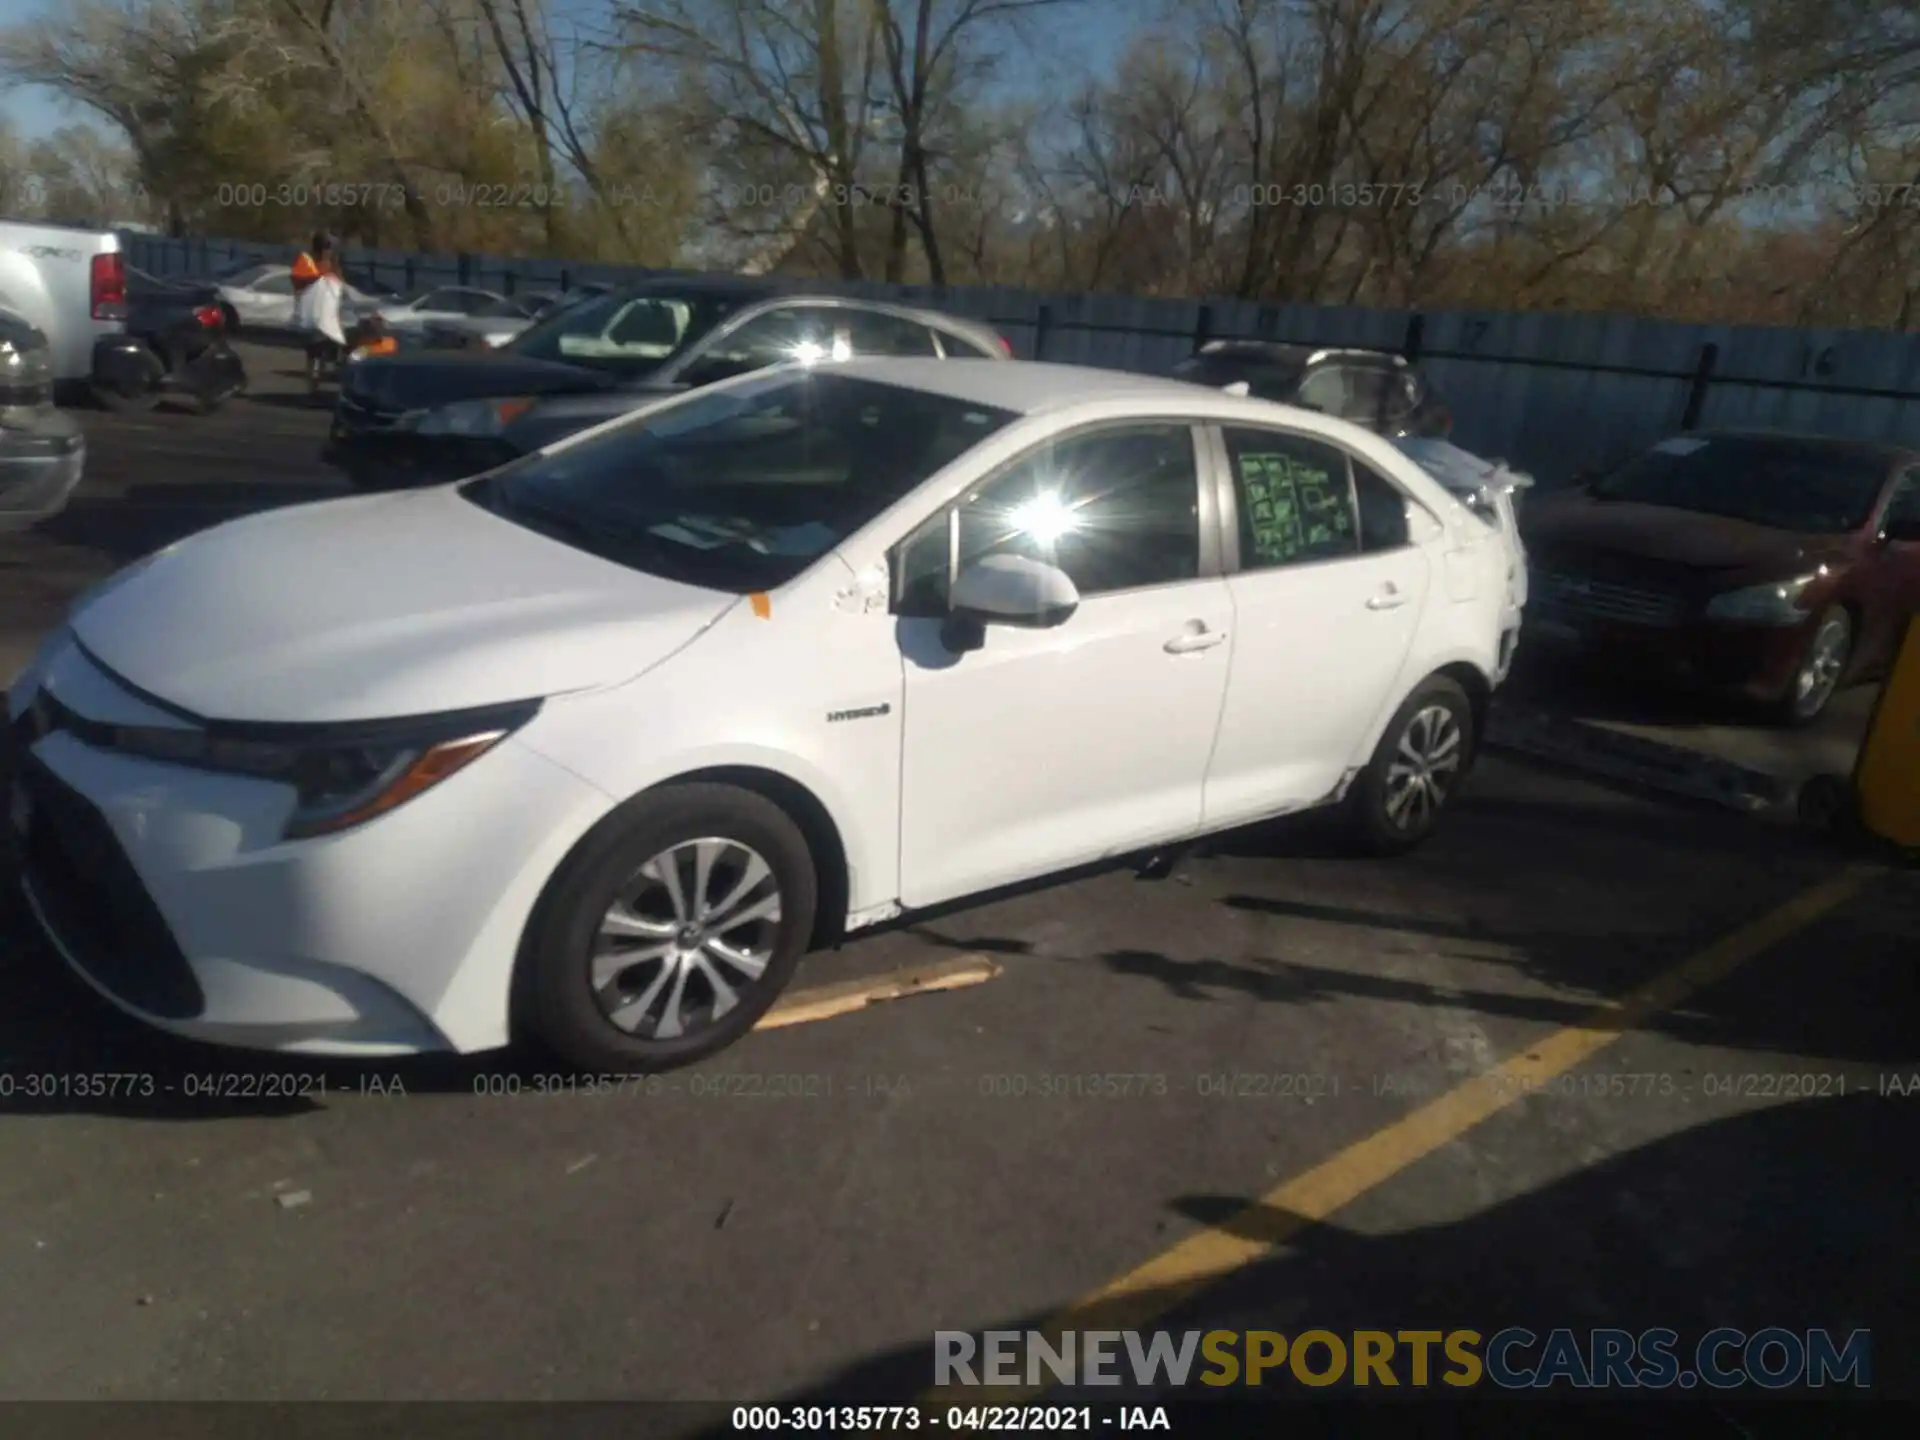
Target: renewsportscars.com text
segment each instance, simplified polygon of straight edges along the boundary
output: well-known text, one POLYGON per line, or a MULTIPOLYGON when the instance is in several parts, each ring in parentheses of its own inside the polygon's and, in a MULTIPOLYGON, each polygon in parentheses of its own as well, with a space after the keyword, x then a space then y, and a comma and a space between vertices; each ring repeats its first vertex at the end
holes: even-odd
POLYGON ((1535 1331, 1511 1326, 1487 1336, 1476 1330, 1244 1331, 1082 1331, 1050 1336, 1032 1331, 936 1332, 935 1387, 1127 1386, 1152 1390, 1280 1385, 1535 1389, 1562 1386, 1579 1389, 1869 1388, 1871 1381, 1871 1332, 1720 1327, 1689 1341, 1670 1328, 1535 1331))

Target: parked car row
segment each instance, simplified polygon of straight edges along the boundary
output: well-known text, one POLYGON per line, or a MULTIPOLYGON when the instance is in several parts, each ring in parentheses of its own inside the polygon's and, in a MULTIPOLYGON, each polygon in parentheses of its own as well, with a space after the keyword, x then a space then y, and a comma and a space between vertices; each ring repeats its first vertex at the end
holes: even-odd
MULTIPOLYGON (((1813 437, 1711 432, 1673 437, 1614 471, 1529 503, 1522 529, 1531 560, 1528 641, 1737 696, 1793 726, 1817 721, 1845 685, 1878 677, 1920 597, 1915 454, 1902 448, 1813 437)), ((682 277, 620 290, 598 284, 510 297, 478 287, 443 286, 400 297, 350 276, 349 314, 381 338, 345 369, 325 455, 360 489, 383 489, 460 479, 543 450, 581 431, 739 374, 797 358, 1010 358, 1007 342, 978 323, 914 308, 788 290, 768 281, 682 277)), ((34 258, 26 290, 62 319, 48 339, 57 377, 70 378, 84 350, 86 380, 101 403, 120 409, 182 392, 209 408, 246 381, 223 336, 238 325, 291 324, 293 283, 285 266, 238 266, 213 293, 146 276, 123 265, 114 237, 67 233, 54 245, 42 226, 14 251, 34 258)), ((1453 412, 1417 364, 1386 352, 1237 340, 1208 341, 1170 374, 1203 386, 1325 413, 1385 435, 1426 444, 1420 463, 1511 532, 1522 485, 1448 445, 1453 412)))
POLYGON ((424 350, 356 361, 344 371, 326 457, 359 488, 380 489, 457 479, 543 448, 564 437, 693 389, 785 361, 863 356, 1009 359, 1011 346, 991 329, 957 317, 878 302, 793 294, 772 282, 715 277, 659 281, 562 305, 512 339, 478 354, 424 350))

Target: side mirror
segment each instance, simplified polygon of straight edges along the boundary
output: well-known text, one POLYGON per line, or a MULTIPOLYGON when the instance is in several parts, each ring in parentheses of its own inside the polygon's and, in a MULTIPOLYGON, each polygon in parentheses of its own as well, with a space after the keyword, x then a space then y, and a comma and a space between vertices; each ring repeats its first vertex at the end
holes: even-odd
POLYGON ((953 654, 976 650, 984 643, 986 626, 1001 625, 1035 629, 1053 628, 1065 622, 1076 610, 1081 599, 1070 577, 1058 567, 1018 555, 995 555, 982 558, 961 570, 953 585, 948 616, 941 633, 942 642, 953 654))

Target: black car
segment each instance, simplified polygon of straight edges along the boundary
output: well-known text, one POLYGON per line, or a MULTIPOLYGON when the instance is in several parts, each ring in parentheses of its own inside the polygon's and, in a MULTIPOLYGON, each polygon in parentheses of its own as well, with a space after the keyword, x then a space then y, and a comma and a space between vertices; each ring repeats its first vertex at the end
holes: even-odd
POLYGON ((1388 352, 1346 348, 1317 348, 1296 344, 1255 341, 1213 341, 1174 368, 1173 376, 1218 389, 1243 383, 1252 396, 1325 412, 1391 436, 1449 437, 1453 416, 1418 369, 1403 357, 1388 352))
POLYGON ((421 350, 354 360, 344 368, 333 428, 322 456, 361 488, 380 489, 457 479, 489 469, 655 399, 796 358, 879 354, 1005 360, 1011 353, 1003 338, 972 321, 878 302, 788 292, 775 282, 733 277, 690 277, 659 280, 560 307, 502 346, 487 349, 421 350))
POLYGON ((90 386, 97 403, 113 411, 149 410, 171 395, 184 398, 202 411, 210 411, 247 385, 244 364, 228 342, 224 309, 218 290, 211 286, 167 280, 129 266, 126 270, 126 321, 123 333, 101 337, 93 349, 90 386))

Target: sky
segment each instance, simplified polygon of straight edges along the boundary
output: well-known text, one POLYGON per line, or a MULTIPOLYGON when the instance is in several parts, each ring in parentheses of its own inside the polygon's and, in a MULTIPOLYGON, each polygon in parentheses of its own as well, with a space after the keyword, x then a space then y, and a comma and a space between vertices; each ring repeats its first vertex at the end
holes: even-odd
MULTIPOLYGON (((9 86, 0 93, 0 116, 4 116, 24 139, 40 138, 65 124, 73 123, 82 117, 51 93, 37 87, 9 86)), ((6 0, 7 23, 22 23, 36 19, 54 9, 58 0, 6 0)))
MULTIPOLYGON (((1033 56, 1043 77, 1048 68, 1045 57, 1060 43, 1075 61, 1103 69, 1116 59, 1129 33, 1129 21, 1152 6, 1152 0, 1083 0, 1078 4, 1065 6, 1057 17, 1048 17, 1040 22, 1033 56), (1115 24, 1116 12, 1123 18, 1115 24)), ((24 140, 41 138, 64 125, 84 123, 105 127, 84 108, 72 106, 58 95, 41 87, 7 86, 0 94, 0 112, 24 140)), ((63 0, 3 0, 8 24, 27 22, 56 10, 63 0)), ((587 12, 603 8, 594 0, 555 0, 561 14, 571 10, 587 12)))

